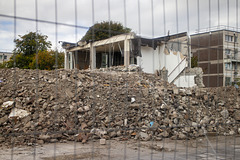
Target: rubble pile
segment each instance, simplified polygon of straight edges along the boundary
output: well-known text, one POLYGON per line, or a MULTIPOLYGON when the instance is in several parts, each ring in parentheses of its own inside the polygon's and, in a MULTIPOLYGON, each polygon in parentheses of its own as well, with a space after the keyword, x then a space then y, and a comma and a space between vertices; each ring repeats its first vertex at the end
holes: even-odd
MULTIPOLYGON (((180 89, 162 80, 158 76, 139 72, 131 72, 124 70, 98 70, 92 71, 66 70, 46 71, 11 69, 0 69, 0 145, 8 145, 12 142, 18 145, 26 144, 30 145, 36 143, 40 144, 52 142, 64 142, 68 140, 76 140, 84 143, 90 140, 101 139, 100 143, 106 143, 106 140, 115 138, 121 140, 126 140, 131 138, 145 140, 160 140, 163 138, 182 139, 199 137, 208 134, 218 134, 231 135, 240 133, 240 127, 239 91, 233 87, 223 88, 214 88, 210 89, 202 88, 180 89)), ((136 68, 131 71, 138 70, 136 68)))

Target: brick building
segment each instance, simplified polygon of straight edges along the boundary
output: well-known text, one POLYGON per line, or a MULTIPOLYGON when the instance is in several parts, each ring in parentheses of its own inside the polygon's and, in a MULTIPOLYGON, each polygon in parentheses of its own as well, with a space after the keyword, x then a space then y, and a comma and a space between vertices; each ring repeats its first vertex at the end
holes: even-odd
POLYGON ((203 76, 203 82, 206 87, 210 87, 225 86, 230 85, 234 82, 240 82, 240 55, 239 51, 240 33, 233 31, 224 29, 220 30, 202 33, 191 35, 191 51, 193 57, 197 58, 198 62, 198 66, 202 68, 204 73, 203 76))

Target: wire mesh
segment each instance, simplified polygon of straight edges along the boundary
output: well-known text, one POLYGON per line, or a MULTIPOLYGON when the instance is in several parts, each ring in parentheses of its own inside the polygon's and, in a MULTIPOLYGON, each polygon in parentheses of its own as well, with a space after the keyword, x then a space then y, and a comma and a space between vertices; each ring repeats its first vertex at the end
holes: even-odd
POLYGON ((0 140, 1 144, 0 159, 78 159, 239 159, 240 140, 239 82, 239 38, 238 17, 239 0, 224 1, 216 0, 167 0, 152 0, 148 1, 138 0, 107 0, 103 1, 71 0, 67 2, 62 0, 35 0, 17 1, 1 0, 0 5, 0 91, 0 140), (47 35, 53 45, 48 49, 53 51, 54 66, 52 71, 42 70, 40 65, 48 60, 49 56, 42 59, 41 42, 36 37, 35 52, 32 56, 35 69, 29 69, 19 66, 19 55, 28 53, 19 53, 14 50, 17 46, 15 41, 30 32, 47 35), (121 30, 117 30, 110 24, 115 22, 132 29, 130 33, 121 30), (80 40, 88 30, 92 30, 87 41, 80 40), (107 27, 100 29, 94 23, 107 22, 107 27), (12 57, 7 59, 3 56, 12 51, 12 57), (104 34, 108 35, 103 40, 97 38, 104 34), (62 51, 64 55, 64 62, 59 58, 62 51), (13 63, 10 68, 8 61, 13 63), (65 63, 62 69, 60 63, 65 63))

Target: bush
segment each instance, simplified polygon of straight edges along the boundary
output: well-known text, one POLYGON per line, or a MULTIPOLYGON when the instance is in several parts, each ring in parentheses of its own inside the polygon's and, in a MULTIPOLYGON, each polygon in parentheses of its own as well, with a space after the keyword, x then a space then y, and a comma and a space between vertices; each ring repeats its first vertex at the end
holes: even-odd
MULTIPOLYGON (((35 55, 25 55, 22 53, 18 54, 17 54, 15 58, 16 65, 15 67, 23 69, 30 69, 30 68, 29 64, 31 63, 34 56, 35 55)), ((12 56, 9 61, 7 61, 4 65, 5 68, 13 68, 14 66, 14 56, 12 56)))
POLYGON ((36 54, 34 57, 31 63, 30 64, 30 68, 32 69, 36 69, 37 67, 36 63, 36 59, 38 60, 38 68, 42 70, 51 70, 55 69, 55 65, 56 57, 55 59, 56 53, 57 53, 58 60, 57 64, 58 62, 58 67, 56 68, 63 68, 64 66, 64 53, 58 53, 56 52, 52 50, 50 51, 42 51, 38 53, 38 59, 37 59, 36 54))

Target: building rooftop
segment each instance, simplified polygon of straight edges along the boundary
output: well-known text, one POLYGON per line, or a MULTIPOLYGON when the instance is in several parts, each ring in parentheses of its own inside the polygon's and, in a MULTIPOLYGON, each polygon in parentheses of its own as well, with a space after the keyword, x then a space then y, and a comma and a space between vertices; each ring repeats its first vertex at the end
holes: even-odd
POLYGON ((191 36, 199 35, 208 33, 212 32, 211 33, 222 31, 226 31, 240 33, 240 28, 239 28, 228 26, 220 25, 222 26, 215 26, 210 28, 206 28, 197 30, 196 31, 195 33, 191 34, 191 36))

